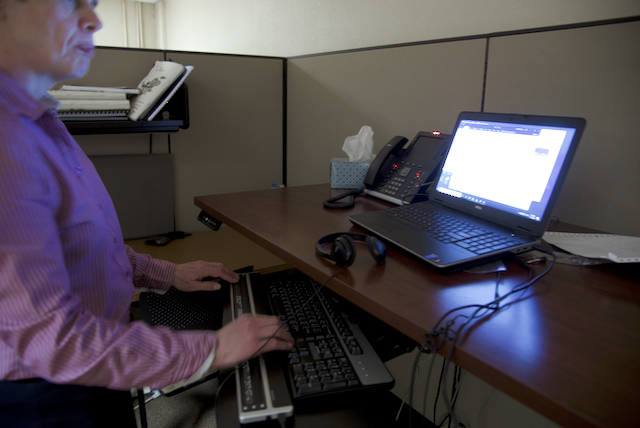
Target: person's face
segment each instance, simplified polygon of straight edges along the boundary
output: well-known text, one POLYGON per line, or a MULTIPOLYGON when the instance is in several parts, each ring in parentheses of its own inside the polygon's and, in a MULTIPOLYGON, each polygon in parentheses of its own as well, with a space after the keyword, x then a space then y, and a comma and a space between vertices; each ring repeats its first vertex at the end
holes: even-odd
POLYGON ((0 66, 11 69, 13 75, 35 77, 55 83, 64 80, 83 76, 88 70, 91 59, 94 54, 93 35, 102 25, 94 10, 98 0, 29 0, 23 1, 3 0, 5 18, 0 24, 0 34, 4 39, 0 44, 0 56, 6 57, 1 60, 0 66))

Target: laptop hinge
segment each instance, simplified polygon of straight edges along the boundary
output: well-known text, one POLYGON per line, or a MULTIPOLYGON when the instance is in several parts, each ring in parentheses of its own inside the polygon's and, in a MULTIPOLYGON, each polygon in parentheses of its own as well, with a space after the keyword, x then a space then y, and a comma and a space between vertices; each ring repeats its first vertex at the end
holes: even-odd
POLYGON ((531 236, 532 234, 531 230, 529 229, 524 228, 520 226, 516 226, 517 229, 523 231, 524 234, 531 236))

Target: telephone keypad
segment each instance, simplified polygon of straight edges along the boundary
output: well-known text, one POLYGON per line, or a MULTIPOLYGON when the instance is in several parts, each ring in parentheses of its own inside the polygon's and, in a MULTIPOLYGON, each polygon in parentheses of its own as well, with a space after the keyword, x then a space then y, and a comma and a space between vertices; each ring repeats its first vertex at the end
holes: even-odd
POLYGON ((412 162, 402 161, 393 165, 395 166, 386 175, 378 187, 379 192, 395 197, 404 198, 413 193, 418 192, 426 178, 422 169, 422 165, 412 162))

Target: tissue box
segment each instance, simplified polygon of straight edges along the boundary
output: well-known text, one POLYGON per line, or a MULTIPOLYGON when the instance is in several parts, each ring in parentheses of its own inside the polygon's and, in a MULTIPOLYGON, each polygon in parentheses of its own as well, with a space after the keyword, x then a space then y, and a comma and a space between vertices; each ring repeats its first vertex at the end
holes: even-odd
POLYGON ((331 161, 330 175, 331 179, 331 188, 342 189, 356 189, 362 186, 365 177, 371 163, 369 162, 349 162, 349 158, 332 158, 331 161))

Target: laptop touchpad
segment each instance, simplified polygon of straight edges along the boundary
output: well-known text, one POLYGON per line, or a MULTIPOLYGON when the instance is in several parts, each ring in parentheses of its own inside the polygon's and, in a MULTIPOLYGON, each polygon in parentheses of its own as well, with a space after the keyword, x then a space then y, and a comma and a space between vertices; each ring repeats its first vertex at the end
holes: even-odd
POLYGON ((407 231, 408 227, 393 221, 382 221, 370 225, 372 228, 384 234, 391 234, 399 232, 407 231))

